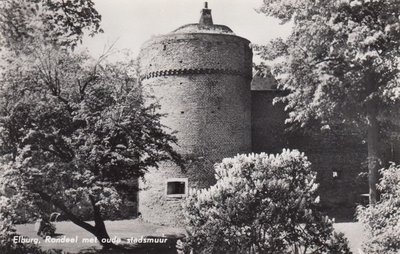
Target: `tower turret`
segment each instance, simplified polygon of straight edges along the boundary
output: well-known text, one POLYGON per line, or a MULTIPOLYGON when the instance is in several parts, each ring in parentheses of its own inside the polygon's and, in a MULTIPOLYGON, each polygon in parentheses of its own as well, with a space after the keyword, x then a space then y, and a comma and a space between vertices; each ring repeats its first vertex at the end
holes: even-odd
POLYGON ((208 9, 208 4, 209 3, 205 2, 205 5, 203 10, 202 8, 201 15, 199 23, 202 26, 212 26, 213 24, 212 16, 211 13, 211 9, 208 9))

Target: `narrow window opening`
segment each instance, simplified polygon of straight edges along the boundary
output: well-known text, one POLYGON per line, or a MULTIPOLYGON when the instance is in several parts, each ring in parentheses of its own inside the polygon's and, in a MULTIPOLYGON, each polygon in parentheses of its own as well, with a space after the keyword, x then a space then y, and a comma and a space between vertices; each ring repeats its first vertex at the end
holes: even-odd
POLYGON ((332 177, 334 180, 338 180, 342 179, 342 171, 340 170, 336 170, 336 169, 332 171, 332 177))
POLYGON ((166 183, 166 196, 169 197, 173 197, 178 198, 186 196, 188 191, 188 179, 186 178, 174 178, 172 179, 168 179, 166 183))
POLYGON ((185 182, 168 182, 167 185, 167 195, 176 194, 185 194, 185 182))

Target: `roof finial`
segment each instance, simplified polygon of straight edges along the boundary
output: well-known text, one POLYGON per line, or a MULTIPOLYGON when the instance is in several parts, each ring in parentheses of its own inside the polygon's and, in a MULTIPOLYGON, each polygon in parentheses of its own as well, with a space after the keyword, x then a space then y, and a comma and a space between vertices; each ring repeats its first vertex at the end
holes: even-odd
POLYGON ((213 22, 211 14, 211 9, 208 9, 208 2, 205 2, 204 5, 204 9, 202 9, 201 13, 201 17, 199 23, 200 25, 205 26, 212 26, 213 24, 213 22))

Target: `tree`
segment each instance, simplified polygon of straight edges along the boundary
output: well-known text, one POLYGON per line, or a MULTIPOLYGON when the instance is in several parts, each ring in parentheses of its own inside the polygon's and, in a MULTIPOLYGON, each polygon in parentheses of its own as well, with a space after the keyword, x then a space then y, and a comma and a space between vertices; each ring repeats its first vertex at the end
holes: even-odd
POLYGON ((50 204, 63 213, 72 222, 95 235, 103 247, 116 247, 106 239, 110 239, 104 224, 103 215, 107 210, 114 209, 119 205, 121 199, 119 195, 128 181, 134 181, 145 174, 149 167, 158 167, 159 162, 171 160, 181 165, 181 158, 172 147, 177 139, 165 132, 159 121, 162 115, 155 113, 157 105, 151 104, 146 106, 136 74, 133 61, 126 63, 107 64, 102 61, 95 61, 83 53, 72 53, 49 46, 36 46, 36 50, 25 55, 10 52, 8 68, 4 71, 0 84, 0 162, 3 169, 2 182, 8 190, 14 194, 13 200, 19 200, 18 204, 36 208, 39 213, 43 202, 50 204), (87 200, 91 203, 94 226, 84 221, 72 212, 72 208, 87 200))
POLYGON ((279 19, 284 23, 293 22, 292 32, 287 39, 275 39, 265 46, 259 47, 261 56, 267 60, 272 60, 272 70, 281 88, 288 91, 287 95, 279 99, 287 103, 286 109, 290 111, 288 122, 304 124, 317 118, 325 125, 339 122, 364 131, 368 145, 369 196, 371 205, 377 202, 376 186, 380 164, 380 153, 379 149, 382 132, 385 126, 393 125, 393 121, 398 115, 395 110, 400 97, 399 73, 400 39, 400 3, 381 0, 309 1, 290 1, 264 0, 263 6, 258 10, 262 13, 279 19))
POLYGON ((319 212, 316 177, 316 173, 311 170, 311 164, 303 154, 296 150, 283 150, 281 154, 273 155, 263 154, 238 155, 233 158, 227 158, 215 166, 217 182, 208 189, 192 190, 184 207, 184 213, 189 230, 188 245, 201 253, 350 253, 347 244, 347 240, 341 235, 335 234, 330 219, 319 212))
POLYGON ((55 43, 60 46, 75 47, 80 40, 81 42, 85 29, 92 36, 97 33, 103 31, 100 27, 101 16, 94 7, 94 3, 90 0, 16 0, 4 0, 0 2, 0 26, 1 42, 5 45, 14 49, 18 49, 28 46, 39 36, 48 43, 55 43))

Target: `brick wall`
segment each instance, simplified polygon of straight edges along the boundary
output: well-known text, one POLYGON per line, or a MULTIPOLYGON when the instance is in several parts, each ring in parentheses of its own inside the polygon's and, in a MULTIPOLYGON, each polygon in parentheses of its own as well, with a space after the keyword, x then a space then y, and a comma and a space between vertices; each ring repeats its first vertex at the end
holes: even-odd
POLYGON ((176 131, 178 141, 177 151, 184 155, 189 160, 187 172, 183 172, 173 164, 163 164, 158 171, 152 169, 146 176, 146 182, 142 183, 143 189, 140 193, 139 202, 139 209, 144 219, 156 223, 170 225, 177 225, 182 224, 180 198, 167 198, 165 194, 166 181, 170 178, 185 177, 189 179, 189 188, 206 188, 215 182, 213 164, 225 157, 230 157, 240 153, 247 153, 251 151, 251 94, 250 90, 252 55, 248 40, 232 35, 210 34, 170 34, 165 36, 155 37, 144 45, 140 54, 140 74, 145 93, 153 95, 161 106, 160 112, 167 115, 160 121, 172 131, 176 131))
POLYGON ((277 91, 269 90, 271 91, 252 91, 252 138, 253 142, 252 146, 254 152, 278 153, 284 148, 297 149, 305 153, 312 163, 313 170, 317 171, 317 179, 320 184, 319 191, 321 198, 321 204, 328 214, 340 220, 352 220, 354 213, 354 206, 362 201, 360 194, 368 192, 366 179, 361 179, 358 174, 366 170, 365 165, 367 150, 366 144, 362 140, 360 136, 349 134, 340 129, 336 129, 331 131, 322 131, 318 129, 305 131, 301 130, 288 132, 284 123, 287 116, 282 103, 272 105, 273 98, 280 95, 277 91), (339 173, 338 177, 334 177, 334 172, 339 173))
POLYGON ((252 59, 252 52, 249 46, 249 41, 240 37, 232 35, 216 34, 170 34, 162 36, 156 37, 146 42, 143 46, 139 55, 140 63, 140 76, 157 75, 163 76, 165 72, 171 72, 176 71, 176 73, 189 70, 203 72, 218 70, 229 72, 235 72, 242 75, 251 77, 252 59))

